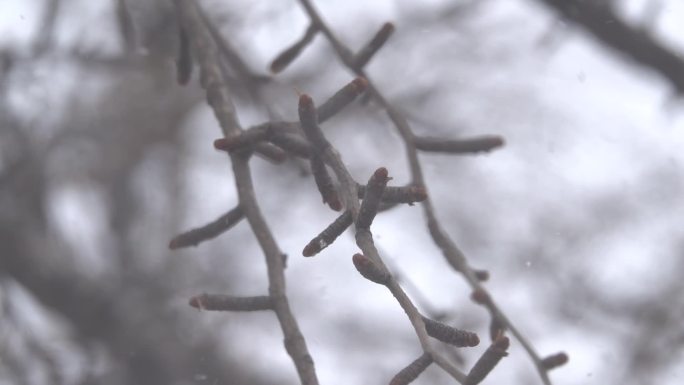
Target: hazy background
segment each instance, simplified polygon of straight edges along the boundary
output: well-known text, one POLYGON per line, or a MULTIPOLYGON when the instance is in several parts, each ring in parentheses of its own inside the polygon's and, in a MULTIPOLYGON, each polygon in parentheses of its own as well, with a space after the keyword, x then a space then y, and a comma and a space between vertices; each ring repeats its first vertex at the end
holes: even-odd
MULTIPOLYGON (((166 1, 127 1, 138 34, 133 44, 126 44, 116 15, 117 1, 0 0, 0 384, 296 384, 298 380, 273 313, 200 313, 186 305, 189 297, 204 292, 254 296, 267 293, 264 257, 246 223, 199 247, 171 252, 166 246, 173 235, 213 220, 237 203, 229 160, 210 145, 221 134, 195 79, 185 88, 174 83, 174 11, 166 1)), ((368 74, 409 119, 417 133, 453 138, 495 133, 506 138, 506 147, 490 154, 474 156, 421 155, 430 192, 446 228, 474 266, 491 271, 487 286, 511 319, 542 355, 566 350, 571 362, 550 374, 554 384, 680 384, 683 378, 684 254, 684 109, 673 80, 651 66, 637 63, 544 5, 543 0, 319 2, 314 4, 347 45, 360 48, 385 21, 392 21, 398 30, 368 66, 368 74)), ((420 353, 420 346, 402 310, 385 289, 361 278, 349 261, 356 248, 348 234, 312 260, 301 257, 301 248, 336 216, 321 204, 306 162, 292 160, 277 166, 255 157, 252 162, 259 203, 287 259, 288 295, 324 384, 384 383, 420 353)), ((232 81, 241 122, 246 127, 272 118, 295 119, 298 90, 323 100, 352 78, 320 35, 285 72, 260 83, 253 75, 266 75, 271 59, 302 35, 309 22, 296 1, 200 1, 252 74, 233 68, 232 81)), ((380 249, 422 311, 448 314, 448 321, 487 336, 488 314, 470 301, 468 285, 450 269, 428 235, 420 207, 403 206, 377 216, 373 229, 380 249)), ((364 181, 378 166, 386 166, 398 186, 409 181, 402 143, 378 105, 361 100, 323 126, 357 180, 364 181)), ((684 4, 680 1, 605 1, 613 4, 615 16, 676 55, 684 53, 684 4)), ((541 384, 528 357, 514 340, 510 354, 483 383, 541 384)), ((416 381, 419 385, 453 383, 442 371, 432 367, 416 381)), ((466 371, 486 347, 485 343, 461 353, 466 371)))

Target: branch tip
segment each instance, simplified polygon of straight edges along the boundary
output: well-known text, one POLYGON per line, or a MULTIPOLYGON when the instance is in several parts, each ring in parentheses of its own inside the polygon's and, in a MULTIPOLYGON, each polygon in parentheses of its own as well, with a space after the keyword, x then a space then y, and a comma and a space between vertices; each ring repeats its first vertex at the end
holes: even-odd
POLYGON ((409 202, 412 203, 417 202, 421 202, 426 200, 428 196, 426 188, 423 186, 411 186, 410 189, 410 195, 412 196, 413 202, 409 202))
POLYGON ((304 35, 299 40, 279 54, 272 62, 269 68, 272 73, 279 73, 295 60, 303 50, 313 39, 319 30, 315 24, 311 24, 307 29, 304 35))
POLYGON ((195 228, 178 235, 169 242, 169 248, 172 250, 192 246, 196 246, 202 242, 213 238, 228 230, 244 218, 244 213, 239 205, 213 221, 201 227, 195 228))
POLYGON ((202 299, 203 295, 201 295, 197 296, 191 297, 188 303, 190 306, 195 308, 199 310, 203 310, 202 299))
POLYGON ((541 361, 541 366, 547 370, 550 370, 563 365, 567 363, 569 359, 568 355, 564 352, 560 352, 546 357, 541 361))
POLYGON ((361 275, 365 278, 371 281, 382 285, 386 285, 390 281, 391 275, 386 271, 373 262, 373 261, 363 254, 358 253, 353 256, 352 260, 354 265, 361 275))
POLYGON ((200 310, 229 311, 253 311, 268 310, 272 309, 272 304, 269 296, 264 296, 241 297, 213 294, 208 294, 204 293, 190 298, 189 305, 200 310))
POLYGON ((505 351, 508 349, 510 342, 507 337, 500 337, 495 340, 481 356, 469 372, 463 385, 474 385, 478 384, 489 374, 502 358, 509 354, 505 351))
POLYGON ((307 111, 307 112, 313 109, 314 105, 313 103, 313 99, 307 94, 301 94, 299 97, 299 109, 302 110, 307 111))
POLYGON ((388 175, 388 170, 384 167, 379 167, 374 173, 373 177, 378 180, 385 180, 385 182, 389 180, 388 175))
POLYGON ((230 147, 230 141, 226 138, 220 138, 215 140, 214 139, 213 145, 215 149, 224 151, 228 151, 230 147))
POLYGON ((368 81, 362 77, 358 77, 348 83, 322 104, 318 108, 318 122, 320 123, 329 119, 351 103, 368 88, 368 81))
POLYGON ((373 174, 368 181, 357 218, 356 225, 357 229, 369 229, 378 211, 380 203, 382 199, 382 195, 385 189, 387 183, 390 179, 388 176, 388 170, 384 167, 379 167, 373 174))
POLYGON ((388 385, 407 385, 415 380, 433 361, 432 357, 427 353, 426 352, 394 376, 388 385))
POLYGON ((387 41, 395 29, 394 25, 390 22, 385 22, 382 26, 371 39, 355 56, 353 60, 353 66, 358 70, 362 69, 371 59, 377 52, 387 41))
POLYGON ((493 347, 500 350, 500 351, 504 353, 504 357, 505 356, 507 355, 506 351, 510 346, 510 341, 508 337, 502 336, 498 338, 492 343, 493 347))
POLYGON ((304 257, 310 257, 318 253, 331 244, 354 222, 350 211, 346 211, 332 222, 330 225, 308 243, 305 247, 302 253, 304 257))
POLYGON ((491 299, 489 295, 484 289, 478 288, 471 293, 471 299, 476 303, 482 305, 486 305, 490 304, 491 300, 491 299))

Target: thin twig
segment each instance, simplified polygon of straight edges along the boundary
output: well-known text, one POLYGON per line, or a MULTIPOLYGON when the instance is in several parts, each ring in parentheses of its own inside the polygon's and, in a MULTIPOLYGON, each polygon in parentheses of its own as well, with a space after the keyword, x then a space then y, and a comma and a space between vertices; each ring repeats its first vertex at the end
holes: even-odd
POLYGON ((191 246, 195 246, 204 241, 214 238, 233 227, 237 223, 244 218, 244 214, 239 205, 217 219, 201 227, 193 229, 178 235, 169 242, 169 249, 175 249, 182 248, 191 246))
POLYGON ((193 297, 189 300, 189 305, 200 310, 221 311, 251 311, 272 310, 273 308, 271 298, 267 296, 240 297, 215 294, 204 294, 193 297))

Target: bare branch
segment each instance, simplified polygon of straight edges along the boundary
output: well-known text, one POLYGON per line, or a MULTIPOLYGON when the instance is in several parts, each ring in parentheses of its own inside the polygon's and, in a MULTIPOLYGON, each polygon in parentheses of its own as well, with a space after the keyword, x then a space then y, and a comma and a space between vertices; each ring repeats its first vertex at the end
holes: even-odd
POLYGON ((502 146, 504 142, 503 138, 496 136, 484 136, 480 137, 457 140, 453 140, 429 137, 414 137, 416 149, 429 152, 439 152, 457 154, 467 154, 481 152, 487 152, 502 146))
POLYGON ((668 80, 680 93, 684 93, 684 61, 681 56, 658 42, 645 31, 631 26, 619 18, 613 10, 610 2, 600 1, 565 0, 536 0, 541 3, 548 6, 587 31, 605 45, 615 50, 624 56, 652 69, 668 80))
POLYGON ((353 222, 352 216, 350 212, 346 211, 317 236, 308 243, 303 250, 302 254, 306 257, 310 257, 315 255, 334 242, 353 222))
POLYGON ((507 356, 507 350, 509 346, 509 339, 506 337, 501 337, 492 343, 479 359, 470 371, 464 384, 465 385, 475 385, 480 383, 493 369, 503 357, 507 356))
POLYGON ((195 246, 204 241, 214 238, 233 227, 237 223, 244 218, 244 214, 239 205, 214 221, 201 227, 190 230, 175 237, 170 241, 169 246, 170 249, 177 249, 191 246, 195 246))
POLYGON ((354 63, 357 68, 363 68, 386 42, 395 30, 394 24, 386 22, 368 43, 358 52, 354 58, 354 63))
POLYGON ((239 297, 215 294, 204 294, 193 297, 189 300, 189 305, 200 310, 219 311, 251 311, 272 310, 273 308, 270 297, 266 296, 239 297))
POLYGON ((271 64, 270 67, 271 72, 276 73, 280 72, 288 66, 291 62, 295 60, 306 46, 308 46, 316 35, 318 31, 317 27, 312 23, 307 29, 304 35, 299 40, 276 57, 271 64))
POLYGON ((362 77, 358 77, 337 92, 325 102, 319 106, 317 110, 318 118, 318 122, 322 123, 332 117, 348 105, 366 90, 368 84, 366 79, 362 77))
POLYGON ((353 263, 356 268, 363 277, 371 281, 382 285, 386 285, 389 281, 391 277, 390 273, 383 267, 381 267, 376 264, 367 257, 362 254, 357 253, 353 257, 353 263))

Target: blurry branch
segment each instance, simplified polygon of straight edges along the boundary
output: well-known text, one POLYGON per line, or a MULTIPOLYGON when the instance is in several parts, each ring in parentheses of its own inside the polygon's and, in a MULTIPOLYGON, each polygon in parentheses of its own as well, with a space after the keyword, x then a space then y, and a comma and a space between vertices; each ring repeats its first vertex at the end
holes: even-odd
POLYGON ((659 73, 671 83, 679 93, 684 93, 684 61, 680 55, 667 48, 657 41, 644 30, 634 27, 623 21, 617 16, 609 2, 573 0, 536 0, 559 13, 564 17, 586 30, 605 45, 612 48, 627 57, 659 73))
POLYGON ((428 152, 438 152, 458 154, 468 153, 487 152, 503 146, 504 142, 503 138, 496 136, 484 136, 480 137, 460 140, 446 140, 438 138, 426 137, 414 137, 416 149, 428 152))
POLYGON ((179 37, 179 45, 178 54, 176 59, 177 73, 177 81, 180 85, 184 85, 189 82, 193 68, 193 61, 190 49, 190 45, 186 31, 181 25, 178 29, 179 37))
POLYGON ((35 56, 39 56, 50 48, 52 38, 57 18, 62 0, 50 0, 44 3, 44 10, 43 19, 33 48, 35 56))
POLYGON ((542 364, 547 370, 555 368, 563 365, 567 363, 568 357, 566 353, 561 352, 548 356, 542 360, 542 364))
POLYGON ((305 47, 312 41, 318 31, 315 25, 311 24, 307 29, 304 35, 295 43, 280 54, 272 63, 270 67, 271 72, 276 73, 280 72, 288 66, 293 60, 297 58, 303 49, 305 47))
POLYGON ((123 44, 124 52, 129 53, 133 53, 136 49, 136 31, 127 5, 125 0, 118 0, 116 10, 117 23, 123 44))
POLYGON ((395 29, 394 25, 388 22, 384 24, 376 34, 356 55, 354 59, 355 68, 363 68, 386 42, 394 31, 395 29))

